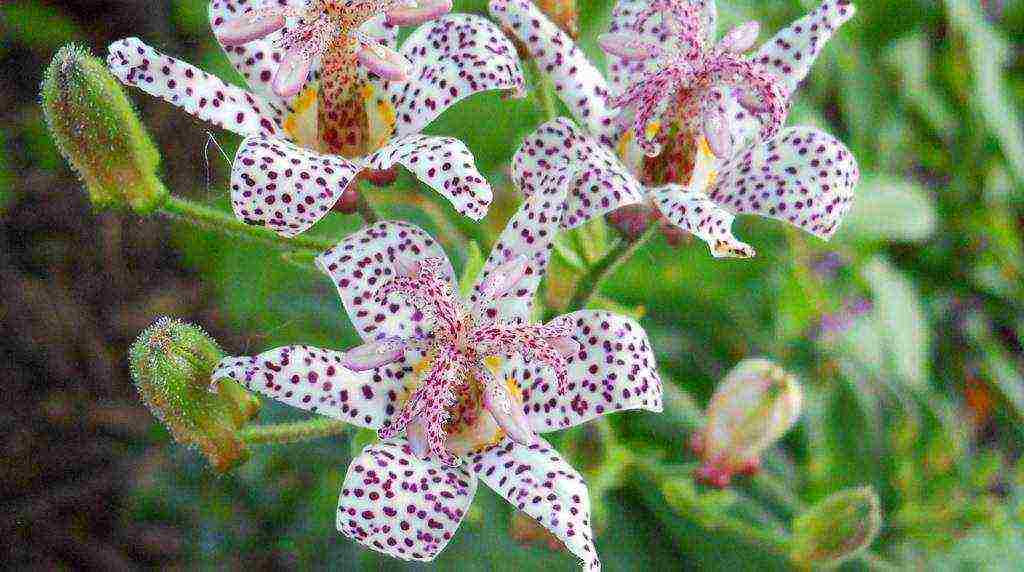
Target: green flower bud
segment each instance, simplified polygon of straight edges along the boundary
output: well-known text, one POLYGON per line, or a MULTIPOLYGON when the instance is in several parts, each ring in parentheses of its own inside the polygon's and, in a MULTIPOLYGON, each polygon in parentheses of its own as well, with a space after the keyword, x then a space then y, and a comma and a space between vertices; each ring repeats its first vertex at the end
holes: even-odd
POLYGON ((82 178, 93 204, 102 207, 129 207, 141 214, 148 214, 161 205, 169 193, 158 178, 159 153, 133 109, 120 84, 103 63, 82 47, 67 45, 58 52, 46 71, 42 85, 42 104, 49 128, 62 154, 82 178))
POLYGON ((130 350, 130 365, 135 384, 143 400, 157 418, 164 422, 177 442, 199 448, 217 472, 227 472, 248 460, 249 452, 237 431, 259 413, 260 401, 231 379, 220 379, 211 387, 211 376, 224 354, 213 339, 199 328, 180 321, 162 318, 141 334, 130 350))
POLYGON ((870 486, 861 488, 844 490, 830 496, 809 509, 793 521, 793 545, 791 559, 801 567, 817 569, 837 567, 870 547, 880 531, 882 520, 879 497, 870 486))
POLYGON ((697 474, 698 479, 712 486, 726 487, 735 474, 749 474, 759 470, 761 454, 791 429, 801 414, 802 390, 795 378, 768 360, 753 359, 742 362, 734 368, 716 390, 708 406, 706 427, 693 438, 692 447, 702 456, 703 464, 697 474))

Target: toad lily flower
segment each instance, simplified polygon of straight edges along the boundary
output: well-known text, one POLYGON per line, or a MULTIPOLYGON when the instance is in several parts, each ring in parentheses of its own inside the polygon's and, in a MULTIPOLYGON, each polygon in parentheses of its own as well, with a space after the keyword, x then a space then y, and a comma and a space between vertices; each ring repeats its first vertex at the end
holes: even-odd
MULTIPOLYGON (((349 316, 366 343, 345 353, 294 345, 255 356, 225 359, 213 378, 227 378, 291 405, 377 430, 381 441, 367 447, 350 465, 340 496, 336 525, 343 534, 373 549, 403 560, 433 560, 450 540, 471 503, 479 480, 547 528, 592 570, 601 569, 592 540, 588 491, 582 477, 538 434, 575 426, 607 413, 638 409, 661 411, 661 384, 646 332, 632 319, 600 311, 578 311, 542 325, 531 324, 532 302, 566 211, 566 176, 552 174, 538 180, 496 244, 471 292, 464 299, 456 294, 452 266, 434 239, 415 226, 400 222, 382 222, 366 228, 318 257, 319 266, 332 278, 349 316)), ((610 198, 607 209, 620 206, 610 198)))
POLYGON ((477 170, 471 152, 457 139, 422 135, 422 129, 457 102, 473 94, 492 89, 523 91, 524 81, 515 48, 494 24, 471 15, 441 15, 450 7, 446 1, 424 0, 412 8, 404 2, 384 1, 283 0, 256 4, 242 0, 214 0, 210 5, 210 23, 232 63, 249 84, 250 91, 231 85, 186 63, 160 53, 133 37, 111 44, 107 63, 121 81, 181 107, 192 115, 245 137, 233 162, 231 178, 232 206, 238 219, 264 226, 291 238, 311 227, 331 210, 351 182, 364 170, 387 170, 399 163, 448 199, 460 213, 475 219, 484 217, 492 199, 491 187, 477 170), (397 26, 425 21, 397 50, 397 26))
POLYGON ((490 0, 490 13, 526 45, 542 69, 553 78, 557 93, 588 133, 577 133, 614 152, 646 190, 648 209, 657 209, 667 221, 705 241, 715 257, 753 257, 755 250, 734 236, 731 228, 736 215, 753 214, 784 221, 826 240, 834 234, 851 205, 859 173, 854 157, 840 141, 817 129, 805 126, 782 128, 791 96, 832 34, 855 13, 850 0, 825 0, 818 8, 774 36, 751 55, 743 55, 755 42, 760 28, 755 22, 740 25, 716 44, 713 39, 717 18, 715 0, 620 0, 614 10, 610 30, 599 41, 609 55, 609 75, 607 80, 567 35, 550 22, 529 0, 490 0))

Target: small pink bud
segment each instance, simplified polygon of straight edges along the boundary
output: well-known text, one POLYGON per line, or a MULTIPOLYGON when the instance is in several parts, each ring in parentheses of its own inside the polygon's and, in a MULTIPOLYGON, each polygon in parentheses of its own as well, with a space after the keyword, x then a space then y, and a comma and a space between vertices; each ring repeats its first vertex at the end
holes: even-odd
POLYGON ((704 135, 712 152, 720 159, 725 159, 731 157, 733 146, 732 136, 728 116, 716 103, 706 106, 702 118, 702 126, 704 135))
POLYGON ((548 340, 549 344, 564 357, 569 357, 576 356, 582 348, 582 345, 572 337, 564 336, 553 338, 548 340))
POLYGON ((409 79, 408 75, 412 67, 411 63, 401 54, 380 44, 364 46, 358 53, 358 61, 371 72, 386 80, 403 82, 409 79))
POLYGON ((740 106, 747 111, 755 115, 761 114, 768 110, 768 107, 758 94, 750 90, 738 90, 735 95, 740 106))
POLYGON ((487 299, 499 299, 514 289, 519 282, 526 276, 526 270, 528 266, 529 260, 525 255, 519 255, 498 267, 488 275, 481 285, 481 295, 487 299))
POLYGON ((415 261, 411 262, 401 257, 397 257, 394 263, 397 274, 401 276, 414 276, 419 273, 421 266, 420 261, 415 261))
POLYGON ((425 425, 419 419, 415 419, 406 427, 406 436, 414 455, 420 458, 425 458, 429 453, 429 443, 427 436, 425 425))
POLYGON ((404 344, 399 340, 383 340, 367 343, 356 347, 346 352, 342 360, 342 365, 348 369, 356 372, 369 371, 397 361, 403 357, 405 350, 404 344))
POLYGON ((386 23, 393 26, 409 26, 418 25, 437 18, 451 11, 452 7, 452 0, 419 0, 416 6, 408 6, 394 9, 386 14, 386 23))
POLYGON ((307 81, 309 73, 314 62, 300 45, 286 53, 273 79, 272 87, 275 94, 281 97, 291 97, 300 93, 307 81))
POLYGON ((752 48, 760 33, 760 24, 755 21, 749 21, 734 28, 723 37, 719 44, 719 48, 724 51, 737 54, 741 54, 752 48))
POLYGON ((642 61, 660 56, 662 52, 659 46, 642 41, 629 34, 617 33, 605 33, 598 38, 598 43, 606 53, 617 56, 627 61, 642 61))
POLYGON ((283 28, 286 24, 285 16, 279 11, 275 10, 252 10, 226 22, 216 30, 216 35, 222 44, 229 47, 242 45, 264 37, 283 28))
POLYGON ((514 400, 501 381, 493 381, 484 388, 483 395, 483 405, 489 411, 500 428, 504 430, 513 441, 523 445, 533 445, 536 441, 536 435, 530 426, 520 405, 514 400))

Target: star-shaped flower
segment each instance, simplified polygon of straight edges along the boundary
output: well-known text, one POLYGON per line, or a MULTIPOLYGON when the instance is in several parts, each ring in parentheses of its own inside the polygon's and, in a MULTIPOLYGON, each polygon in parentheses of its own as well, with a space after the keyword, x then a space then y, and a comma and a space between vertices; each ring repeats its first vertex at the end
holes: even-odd
MULTIPOLYGON (((588 492, 581 476, 538 434, 572 427, 608 413, 637 409, 661 411, 661 383, 646 333, 636 321, 607 312, 585 310, 567 314, 545 324, 531 324, 532 302, 547 265, 555 236, 564 223, 570 177, 557 165, 523 191, 527 198, 496 243, 476 283, 465 298, 457 294, 452 266, 436 241, 419 228, 403 222, 379 222, 350 237, 318 258, 319 266, 332 278, 351 320, 366 343, 345 353, 299 345, 276 349, 257 356, 225 359, 213 379, 229 378, 290 405, 377 430, 382 441, 368 447, 351 463, 340 496, 337 525, 342 533, 375 550, 406 560, 432 560, 450 540, 472 501, 479 480, 554 533, 591 570, 601 569, 592 540, 588 492)), ((611 195, 604 211, 621 205, 611 195)))
POLYGON ((249 84, 250 91, 233 86, 182 61, 163 55, 134 37, 111 44, 107 63, 120 80, 180 107, 192 115, 245 137, 233 162, 231 184, 233 210, 240 219, 268 227, 287 237, 304 232, 329 212, 349 184, 364 170, 387 170, 399 163, 452 202, 459 212, 476 220, 486 216, 493 190, 476 168, 473 156, 462 142, 452 138, 423 135, 419 132, 451 106, 470 95, 493 89, 523 91, 524 81, 514 46, 494 24, 472 15, 444 15, 447 3, 428 0, 410 8, 405 2, 302 0, 214 0, 210 5, 210 23, 232 63, 249 84), (398 25, 430 20, 414 31, 397 49, 398 25))
POLYGON ((793 93, 834 31, 855 13, 850 0, 825 0, 818 8, 774 36, 751 55, 742 56, 755 42, 759 26, 749 23, 737 27, 716 44, 713 40, 717 18, 715 0, 620 0, 613 11, 610 30, 600 41, 609 54, 608 81, 567 35, 550 22, 529 0, 490 0, 490 13, 524 44, 546 73, 552 77, 558 94, 587 132, 566 123, 557 138, 565 138, 565 131, 617 155, 644 189, 649 202, 671 223, 707 242, 714 256, 752 257, 755 250, 733 236, 731 226, 737 214, 757 214, 786 222, 827 240, 834 234, 851 206, 859 172, 854 156, 841 142, 816 128, 801 126, 780 129, 793 93))

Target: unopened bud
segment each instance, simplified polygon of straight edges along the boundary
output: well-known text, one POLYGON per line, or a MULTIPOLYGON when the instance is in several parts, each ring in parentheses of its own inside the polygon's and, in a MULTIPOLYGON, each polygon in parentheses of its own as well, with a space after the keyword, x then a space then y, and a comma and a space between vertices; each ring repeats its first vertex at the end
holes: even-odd
POLYGON ((690 442, 693 449, 701 456, 703 463, 697 473, 698 479, 712 486, 726 487, 734 475, 755 473, 760 467, 760 455, 786 433, 799 418, 802 400, 802 390, 795 378, 767 360, 754 359, 742 362, 733 369, 715 391, 708 406, 706 427, 690 442))
POLYGON ((211 392, 211 375, 224 354, 213 339, 200 328, 180 321, 162 318, 141 334, 129 353, 132 374, 139 393, 154 415, 164 423, 178 443, 198 447, 217 472, 226 472, 249 460, 249 451, 236 432, 259 413, 260 406, 258 399, 232 380, 226 379, 217 380, 216 392, 211 392))
POLYGON ((882 517, 879 498, 871 487, 843 490, 821 501, 796 518, 793 523, 793 544, 791 559, 801 567, 818 569, 835 567, 849 560, 870 547, 881 529, 882 517))
POLYGON ((120 84, 103 63, 81 47, 69 44, 58 52, 45 73, 42 85, 42 104, 49 128, 62 154, 82 178, 93 204, 102 207, 129 207, 142 215, 149 213, 164 201, 168 193, 158 178, 159 153, 133 109, 120 84))

